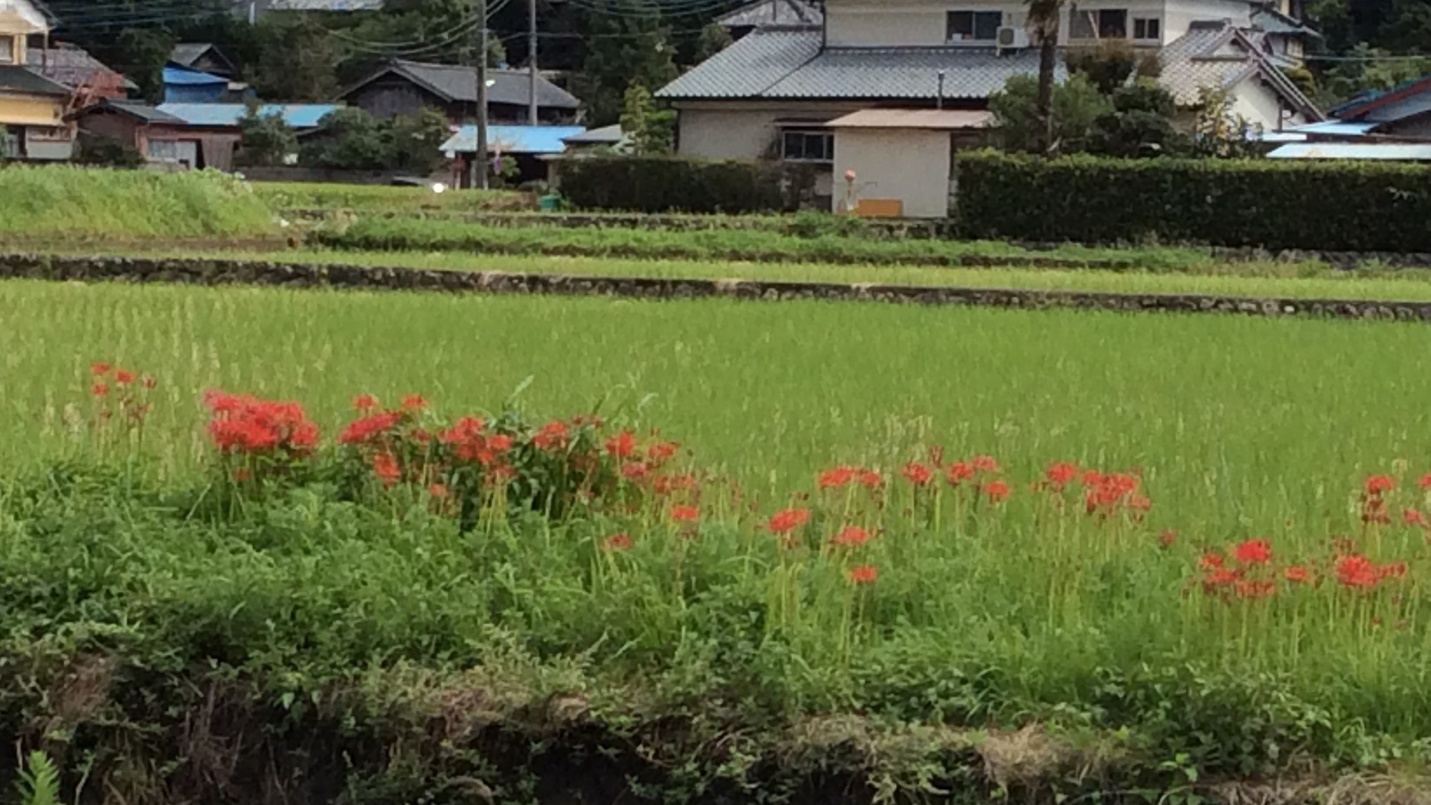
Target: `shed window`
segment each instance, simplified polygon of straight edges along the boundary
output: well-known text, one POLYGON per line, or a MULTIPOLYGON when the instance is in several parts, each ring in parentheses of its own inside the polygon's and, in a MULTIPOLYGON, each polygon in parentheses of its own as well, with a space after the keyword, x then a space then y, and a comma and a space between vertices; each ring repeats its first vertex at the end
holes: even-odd
POLYGON ((829 163, 833 162, 834 153, 833 132, 822 130, 784 130, 782 134, 782 158, 787 161, 829 163))
POLYGON ((15 38, 7 36, 0 36, 0 64, 14 64, 16 56, 15 38))
POLYGON ((948 15, 947 40, 951 42, 968 41, 992 41, 996 39, 998 30, 1002 23, 1002 11, 951 11, 948 15))

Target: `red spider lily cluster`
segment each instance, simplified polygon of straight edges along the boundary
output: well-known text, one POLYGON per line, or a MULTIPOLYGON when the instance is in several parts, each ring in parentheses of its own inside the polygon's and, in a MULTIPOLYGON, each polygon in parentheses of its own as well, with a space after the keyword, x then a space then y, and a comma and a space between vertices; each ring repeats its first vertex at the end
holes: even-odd
POLYGON ((251 456, 275 456, 293 458, 308 456, 317 447, 320 433, 318 426, 310 420, 299 402, 266 400, 246 394, 234 394, 216 390, 204 393, 204 401, 211 413, 207 430, 214 445, 221 453, 251 456))
POLYGON ((1331 556, 1320 560, 1277 563, 1270 539, 1249 539, 1235 545, 1225 552, 1209 550, 1200 557, 1198 565, 1200 576, 1198 583, 1204 594, 1223 601, 1264 599, 1285 591, 1301 587, 1319 587, 1326 583, 1333 583, 1339 588, 1368 591, 1406 575, 1408 565, 1401 561, 1379 563, 1358 552, 1351 540, 1337 539, 1331 556))
POLYGON ((102 445, 121 430, 142 434, 144 424, 153 408, 148 396, 158 383, 153 376, 118 367, 109 362, 94 362, 90 368, 91 425, 102 445))

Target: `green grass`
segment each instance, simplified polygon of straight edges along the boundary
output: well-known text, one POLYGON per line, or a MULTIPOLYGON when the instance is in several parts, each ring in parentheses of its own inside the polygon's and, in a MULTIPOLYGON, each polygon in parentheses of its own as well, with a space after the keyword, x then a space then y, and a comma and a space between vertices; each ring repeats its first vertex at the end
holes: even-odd
POLYGON ((288 182, 252 182, 252 187, 256 195, 276 211, 303 210, 345 211, 363 213, 472 213, 490 210, 518 210, 527 207, 521 195, 511 191, 451 191, 438 194, 424 187, 288 182))
POLYGON ((0 239, 17 237, 28 240, 44 237, 199 238, 252 238, 276 235, 279 229, 269 208, 239 181, 214 172, 161 173, 111 170, 60 165, 39 167, 11 167, 0 170, 0 239))
MULTIPOLYGON (((207 690, 210 678, 252 681, 289 728, 265 731, 274 739, 342 726, 355 749, 418 753, 445 774, 480 774, 424 731, 474 692, 536 703, 557 692, 588 697, 595 728, 615 731, 608 745, 703 780, 802 763, 859 764, 806 719, 833 715, 884 726, 942 724, 977 745, 981 733, 1040 723, 1081 752, 1118 742, 1110 778, 1078 776, 1081 760, 1049 781, 1035 775, 1035 801, 1139 785, 1173 792, 1195 768, 1208 780, 1385 768, 1428 760, 1426 576, 1431 570, 1422 530, 1400 524, 1401 507, 1425 504, 1414 479, 1431 468, 1431 380, 1402 364, 1431 347, 1431 328, 1387 323, 909 308, 841 304, 479 297, 10 282, 0 288, 0 460, 12 478, 0 498, 0 579, 10 651, 54 651, 46 634, 74 635, 76 653, 108 645, 133 685, 169 673, 175 690, 207 690), (271 489, 216 520, 202 514, 213 492, 199 394, 214 386, 303 401, 329 434, 349 416, 352 395, 371 391, 389 402, 416 390, 447 415, 498 409, 513 394, 537 419, 595 409, 682 442, 704 477, 699 533, 681 533, 658 499, 568 522, 484 520, 469 532, 380 486, 355 505, 326 482, 271 489), (75 450, 94 359, 113 360, 158 378, 143 463, 107 482, 79 482, 64 473, 29 486, 15 470, 75 450), (1275 562, 1248 575, 1273 580, 1293 561, 1317 568, 1320 587, 1279 586, 1273 599, 1224 603, 1197 590, 1199 554, 1254 536, 1272 539, 1275 562), (1153 507, 1144 520, 1089 518, 1076 492, 1063 500, 1029 487, 1053 460, 1140 473, 1153 507), (996 456, 1013 493, 1001 508, 949 491, 916 494, 899 471, 938 443, 947 457, 996 456), (1368 593, 1341 588, 1330 568, 1332 537, 1341 535, 1378 562, 1408 561, 1407 575, 1368 593), (818 493, 815 474, 841 461, 878 466, 891 478, 884 506, 858 492, 818 493), (1392 472, 1391 525, 1367 527, 1358 518, 1357 496, 1367 474, 1392 472), (764 520, 786 504, 813 510, 800 546, 782 550, 764 520), (828 551, 829 535, 854 522, 877 533, 863 549, 828 551), (876 583, 856 590, 843 580, 854 563, 879 567, 876 583), (632 536, 630 552, 603 552, 600 544, 617 530, 632 536), (388 722, 411 717, 418 740, 388 722)), ((876 753, 861 773, 913 796, 923 772, 961 787, 998 772, 924 732, 876 753)), ((11 694, 43 724, 43 676, 11 694)), ((125 722, 176 718, 133 696, 125 722)), ((113 745, 183 732, 171 725, 113 745)))

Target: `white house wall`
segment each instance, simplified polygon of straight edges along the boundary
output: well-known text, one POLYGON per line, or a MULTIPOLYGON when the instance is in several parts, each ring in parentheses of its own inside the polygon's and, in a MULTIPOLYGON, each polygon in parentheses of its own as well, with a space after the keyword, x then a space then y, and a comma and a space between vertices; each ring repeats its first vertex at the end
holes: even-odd
POLYGON ((1251 4, 1244 0, 1164 0, 1163 44, 1171 43, 1186 34, 1192 23, 1198 21, 1213 21, 1228 20, 1237 26, 1249 26, 1251 22, 1251 4))
POLYGON ((857 199, 900 199, 905 217, 942 218, 948 216, 952 152, 950 132, 903 129, 838 129, 835 135, 835 150, 833 207, 837 212, 844 201, 846 171, 854 170, 856 177, 857 199))
POLYGON ((0 0, 0 31, 19 34, 35 34, 48 32, 49 26, 45 17, 29 0, 0 0))
POLYGON ((1265 131, 1275 131, 1305 122, 1299 117, 1293 117, 1291 112, 1285 111, 1279 95, 1255 75, 1239 83, 1232 91, 1232 114, 1240 117, 1255 126, 1259 126, 1265 131))
POLYGON ((679 123, 678 152, 682 155, 716 160, 729 159, 760 159, 773 156, 780 127, 776 121, 803 118, 824 122, 867 106, 859 101, 830 104, 796 102, 780 103, 758 102, 698 102, 682 103, 677 106, 679 123))

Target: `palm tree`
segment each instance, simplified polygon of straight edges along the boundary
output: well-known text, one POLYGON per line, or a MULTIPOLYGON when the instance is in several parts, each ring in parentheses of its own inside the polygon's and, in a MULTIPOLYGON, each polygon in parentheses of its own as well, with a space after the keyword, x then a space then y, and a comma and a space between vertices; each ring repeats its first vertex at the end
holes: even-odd
POLYGON ((1040 149, 1047 154, 1054 148, 1052 102, 1057 53, 1057 43, 1060 25, 1060 15, 1064 0, 1026 0, 1029 9, 1028 26, 1040 48, 1040 54, 1036 108, 1042 130, 1040 149))

